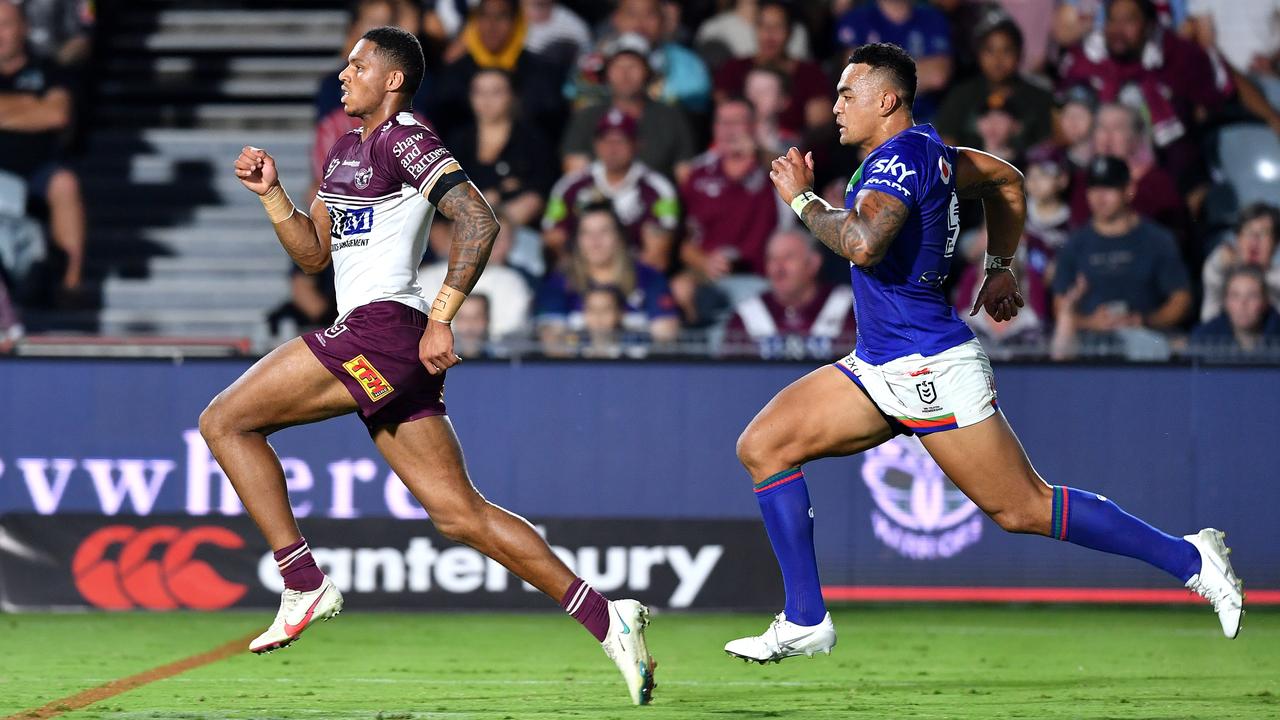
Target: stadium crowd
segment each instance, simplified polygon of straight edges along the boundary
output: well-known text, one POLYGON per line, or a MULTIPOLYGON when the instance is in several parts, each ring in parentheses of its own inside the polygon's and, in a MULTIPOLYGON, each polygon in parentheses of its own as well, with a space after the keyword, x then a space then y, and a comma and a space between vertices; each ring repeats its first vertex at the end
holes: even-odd
MULTIPOLYGON (((920 79, 914 114, 952 143, 984 149, 1015 164, 1026 174, 1028 224, 1015 266, 1028 304, 1014 321, 997 325, 981 314, 968 319, 993 356, 1166 358, 1178 354, 1280 358, 1280 197, 1258 197, 1257 186, 1280 175, 1280 0, 828 0, 616 0, 612 2, 525 0, 361 0, 352 4, 350 32, 330 74, 318 79, 312 179, 318 183, 325 153, 337 137, 359 123, 343 114, 336 75, 347 52, 368 28, 392 23, 420 35, 429 71, 414 104, 492 203, 504 226, 488 268, 455 330, 470 355, 499 355, 529 343, 554 356, 637 357, 698 345, 725 356, 830 358, 844 353, 854 337, 847 263, 816 244, 772 190, 767 162, 793 145, 814 155, 819 193, 836 206, 861 158, 838 142, 831 112, 835 81, 851 48, 866 42, 896 42, 915 56, 920 79), (1265 125, 1270 145, 1239 147, 1238 128, 1265 125)), ((0 152, 2 170, 23 177, 48 226, 65 294, 75 289, 85 232, 74 175, 58 162, 58 115, 27 126, 29 102, 50 102, 60 74, 49 69, 39 87, 26 80, 34 63, 74 63, 74 53, 46 39, 41 57, 32 21, 25 47, 0 3, 0 147, 23 146, 24 152, 0 152)), ((964 317, 976 294, 985 244, 980 203, 964 202, 961 210, 964 232, 948 287, 964 317)), ((331 275, 292 277, 293 298, 270 316, 290 327, 321 327, 335 318, 331 275)), ((431 288, 443 274, 451 228, 437 215, 421 278, 431 288)), ((0 286, 0 343, 4 339, 5 293, 0 286)))

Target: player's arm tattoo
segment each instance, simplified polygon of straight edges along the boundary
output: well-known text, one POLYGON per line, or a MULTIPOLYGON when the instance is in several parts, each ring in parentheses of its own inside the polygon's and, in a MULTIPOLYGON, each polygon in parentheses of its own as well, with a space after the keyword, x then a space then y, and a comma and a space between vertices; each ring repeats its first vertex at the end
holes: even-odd
POLYGON ((1010 178, 1001 176, 980 179, 965 186, 957 186, 956 193, 962 199, 984 199, 996 195, 1002 187, 1009 184, 1010 178))
POLYGON ((444 284, 468 294, 472 291, 487 262, 499 229, 499 224, 491 207, 471 182, 462 182, 446 192, 437 205, 441 213, 454 222, 453 234, 448 269, 444 284))
POLYGON ((839 255, 862 267, 873 266, 881 260, 905 223, 909 212, 904 203, 889 194, 871 190, 865 190, 860 193, 854 210, 830 208, 819 202, 811 202, 804 209, 803 220, 813 234, 825 245, 839 255))

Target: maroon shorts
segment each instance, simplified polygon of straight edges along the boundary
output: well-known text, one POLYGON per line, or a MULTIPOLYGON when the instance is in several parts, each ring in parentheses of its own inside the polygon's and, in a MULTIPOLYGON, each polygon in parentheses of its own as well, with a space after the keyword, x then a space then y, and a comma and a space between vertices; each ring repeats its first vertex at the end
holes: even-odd
POLYGON ((427 320, 427 316, 415 309, 394 301, 378 301, 358 307, 332 327, 302 335, 303 340, 324 366, 344 384, 358 405, 361 417, 371 431, 377 426, 400 423, 447 413, 443 399, 444 374, 430 375, 419 360, 419 345, 427 320))

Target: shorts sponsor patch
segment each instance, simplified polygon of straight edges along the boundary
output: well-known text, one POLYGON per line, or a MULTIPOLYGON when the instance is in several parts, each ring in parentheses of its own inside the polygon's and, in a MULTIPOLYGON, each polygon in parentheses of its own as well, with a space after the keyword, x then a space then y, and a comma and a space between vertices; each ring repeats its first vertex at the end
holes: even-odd
POLYGON ((344 369, 359 382, 371 400, 376 401, 390 394, 394 389, 362 354, 343 364, 344 369))

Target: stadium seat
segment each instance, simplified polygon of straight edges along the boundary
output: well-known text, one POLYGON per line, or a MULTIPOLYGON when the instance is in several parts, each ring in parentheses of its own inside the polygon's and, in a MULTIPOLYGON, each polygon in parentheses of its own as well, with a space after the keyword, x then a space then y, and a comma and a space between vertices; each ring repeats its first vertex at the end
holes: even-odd
POLYGON ((1280 196, 1280 140, 1266 125, 1242 124, 1225 127, 1220 130, 1217 141, 1217 169, 1226 183, 1234 190, 1237 207, 1242 207, 1256 201, 1275 202, 1280 196))

